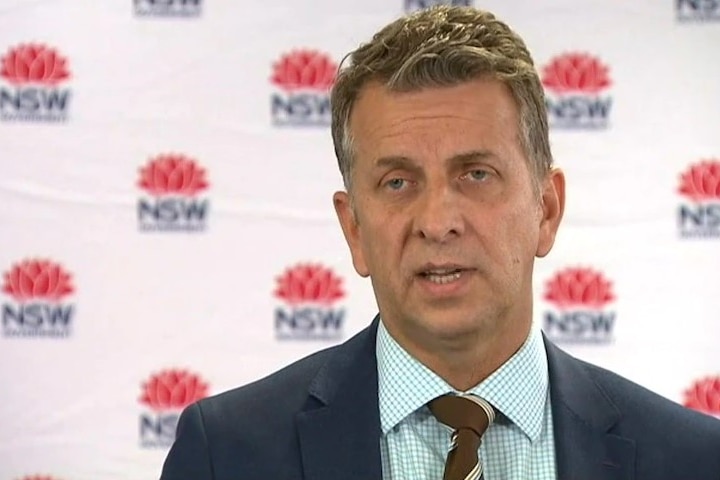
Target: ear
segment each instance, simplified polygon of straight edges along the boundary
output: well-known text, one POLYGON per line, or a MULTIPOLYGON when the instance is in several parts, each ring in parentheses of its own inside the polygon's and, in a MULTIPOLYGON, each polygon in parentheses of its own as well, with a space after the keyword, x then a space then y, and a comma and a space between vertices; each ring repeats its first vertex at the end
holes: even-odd
POLYGON ((549 253, 553 246, 558 228, 564 213, 565 201, 565 179, 564 174, 559 168, 553 168, 547 175, 541 186, 541 202, 542 216, 540 220, 540 228, 536 256, 543 257, 549 253))
POLYGON ((354 267, 358 274, 363 277, 369 276, 369 272, 362 249, 361 234, 358 221, 349 194, 343 191, 338 191, 333 196, 333 203, 346 241, 350 250, 354 267))

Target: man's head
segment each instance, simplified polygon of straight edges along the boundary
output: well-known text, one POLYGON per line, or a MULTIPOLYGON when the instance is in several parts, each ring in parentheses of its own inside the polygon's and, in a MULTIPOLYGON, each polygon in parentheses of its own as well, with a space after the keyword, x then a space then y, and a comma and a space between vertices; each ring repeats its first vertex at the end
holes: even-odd
POLYGON ((335 192, 334 204, 358 273, 371 279, 382 317, 393 337, 420 359, 431 350, 460 348, 461 342, 494 341, 503 356, 525 338, 530 323, 532 302, 531 279, 534 257, 547 254, 552 246, 564 205, 564 180, 561 172, 552 169, 542 91, 529 54, 519 38, 491 15, 468 8, 439 7, 390 24, 352 55, 352 65, 340 74, 332 95, 333 133, 336 150, 348 192, 335 192))
POLYGON ((523 40, 504 23, 494 17, 492 13, 467 7, 450 7, 442 6, 420 11, 413 15, 401 18, 388 25, 374 35, 371 41, 361 46, 349 55, 350 63, 339 73, 332 91, 332 137, 339 166, 346 189, 351 193, 354 156, 352 133, 349 128, 350 117, 359 93, 370 81, 378 81, 391 91, 404 92, 430 87, 453 86, 481 76, 497 79, 509 87, 520 112, 519 138, 536 179, 541 179, 553 165, 549 143, 547 118, 542 87, 530 54, 523 40))

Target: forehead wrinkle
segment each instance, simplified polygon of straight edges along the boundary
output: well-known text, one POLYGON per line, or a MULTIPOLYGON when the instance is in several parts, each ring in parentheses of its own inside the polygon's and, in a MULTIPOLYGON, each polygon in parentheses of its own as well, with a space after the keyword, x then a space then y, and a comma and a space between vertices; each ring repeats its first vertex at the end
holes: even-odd
MULTIPOLYGON (((474 121, 472 119, 461 115, 455 114, 432 115, 430 114, 414 114, 411 116, 401 116, 401 118, 392 119, 388 125, 384 127, 376 125, 369 131, 373 132, 381 129, 392 130, 403 127, 408 124, 417 123, 423 123, 428 121, 445 120, 463 120, 471 122, 474 121)), ((383 135, 389 137, 401 135, 409 132, 403 131, 394 131, 383 135)), ((433 129, 437 129, 437 125, 430 125, 433 129)))
MULTIPOLYGON (((382 148, 388 145, 384 142, 401 139, 397 144, 390 143, 393 149, 399 149, 396 155, 391 151, 386 157, 409 157, 404 154, 405 147, 411 146, 411 150, 417 151, 417 148, 427 151, 439 152, 447 142, 452 140, 444 135, 438 137, 436 133, 439 129, 447 128, 446 125, 438 125, 437 120, 454 120, 460 117, 454 115, 430 115, 426 116, 396 119, 388 125, 374 125, 368 132, 367 143, 382 148), (425 121, 432 122, 425 125, 425 121), (428 134, 421 134, 425 130, 428 134)), ((463 130, 455 125, 450 125, 451 130, 463 130)))

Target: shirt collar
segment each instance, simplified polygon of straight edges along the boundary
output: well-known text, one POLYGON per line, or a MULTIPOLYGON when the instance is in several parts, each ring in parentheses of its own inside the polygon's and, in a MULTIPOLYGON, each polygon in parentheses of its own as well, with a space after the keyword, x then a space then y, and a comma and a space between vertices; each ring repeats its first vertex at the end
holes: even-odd
MULTIPOLYGON (((548 387, 548 372, 545 348, 539 333, 533 325, 525 342, 515 354, 480 384, 468 391, 485 399, 517 426, 534 442, 542 430, 548 387)), ((391 337, 381 319, 376 339, 376 351, 378 370, 378 392, 381 430, 384 435, 411 414, 438 396, 452 392, 459 393, 432 371, 413 357, 391 337)))

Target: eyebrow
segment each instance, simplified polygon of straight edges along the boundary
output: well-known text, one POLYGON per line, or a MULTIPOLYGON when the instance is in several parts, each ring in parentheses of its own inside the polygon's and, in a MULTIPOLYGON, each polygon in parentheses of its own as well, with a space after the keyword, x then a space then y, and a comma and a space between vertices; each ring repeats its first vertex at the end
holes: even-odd
MULTIPOLYGON (((401 156, 388 156, 377 159, 374 163, 374 168, 382 168, 393 169, 398 168, 412 170, 416 170, 420 168, 412 158, 400 155, 401 156)), ((480 161, 489 158, 497 156, 488 150, 472 150, 474 151, 464 152, 453 156, 448 159, 448 163, 458 165, 462 165, 480 161)))

